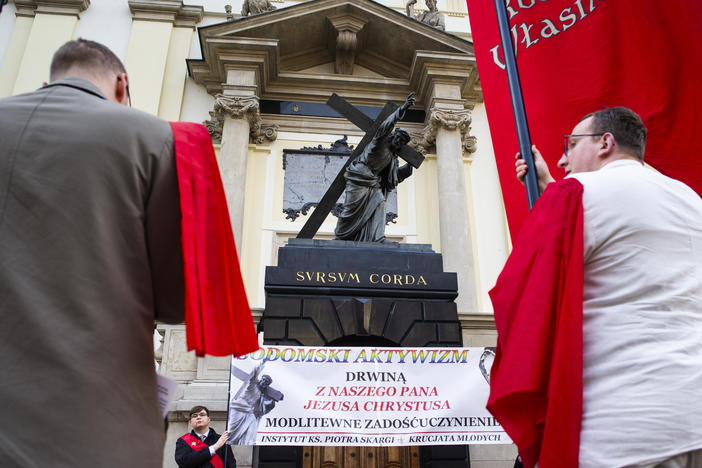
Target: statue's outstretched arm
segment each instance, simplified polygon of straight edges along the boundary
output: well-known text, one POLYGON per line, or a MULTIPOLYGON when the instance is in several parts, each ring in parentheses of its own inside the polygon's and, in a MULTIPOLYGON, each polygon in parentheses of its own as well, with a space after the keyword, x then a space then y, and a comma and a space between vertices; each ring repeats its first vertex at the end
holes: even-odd
POLYGON ((393 128, 397 121, 401 119, 404 115, 405 111, 415 103, 414 92, 411 92, 407 97, 405 102, 397 109, 385 119, 381 125, 376 133, 376 138, 384 137, 390 134, 393 128))

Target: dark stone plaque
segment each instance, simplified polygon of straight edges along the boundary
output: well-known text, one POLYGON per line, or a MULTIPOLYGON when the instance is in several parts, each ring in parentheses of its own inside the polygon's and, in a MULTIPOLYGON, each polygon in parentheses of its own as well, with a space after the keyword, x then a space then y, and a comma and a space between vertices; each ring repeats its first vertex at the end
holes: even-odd
MULTIPOLYGON (((284 180, 283 211, 286 215, 286 219, 293 221, 301 214, 306 215, 312 207, 316 207, 322 197, 330 186, 352 152, 354 146, 347 146, 346 137, 333 143, 331 148, 313 147, 306 147, 299 150, 283 149, 283 166, 285 173, 284 180)), ((397 215, 397 194, 394 189, 388 196, 387 205, 386 223, 395 222, 397 215)), ((334 216, 338 216, 341 211, 342 199, 340 199, 331 211, 334 216)))

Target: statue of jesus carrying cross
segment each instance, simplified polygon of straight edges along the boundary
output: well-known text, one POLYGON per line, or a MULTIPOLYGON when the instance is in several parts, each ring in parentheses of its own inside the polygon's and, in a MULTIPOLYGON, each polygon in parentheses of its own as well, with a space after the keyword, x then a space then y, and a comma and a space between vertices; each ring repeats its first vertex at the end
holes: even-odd
POLYGON ((412 167, 408 163, 399 168, 398 161, 399 150, 410 141, 410 134, 404 129, 399 127, 392 132, 396 122, 403 117, 406 110, 414 104, 414 94, 410 93, 403 105, 398 108, 383 121, 376 131, 371 141, 365 147, 360 155, 353 160, 346 170, 344 176, 346 180, 345 198, 335 231, 335 239, 371 242, 385 242, 386 202, 388 194, 400 183, 412 174, 412 167))

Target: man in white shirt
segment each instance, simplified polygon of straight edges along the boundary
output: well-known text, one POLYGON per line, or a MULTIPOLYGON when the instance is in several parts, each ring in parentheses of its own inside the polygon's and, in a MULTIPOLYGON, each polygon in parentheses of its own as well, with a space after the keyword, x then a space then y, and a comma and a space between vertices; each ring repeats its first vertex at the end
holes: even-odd
MULTIPOLYGON (((584 267, 583 303, 583 405, 579 459, 579 467, 691 468, 702 467, 702 201, 694 191, 682 183, 647 168, 642 165, 647 131, 639 116, 629 109, 617 107, 599 111, 584 117, 565 138, 565 149, 558 165, 583 185, 584 267)), ((554 180, 538 150, 534 147, 540 190, 554 180)), ((517 155, 516 172, 521 181, 526 173, 526 163, 517 155)))

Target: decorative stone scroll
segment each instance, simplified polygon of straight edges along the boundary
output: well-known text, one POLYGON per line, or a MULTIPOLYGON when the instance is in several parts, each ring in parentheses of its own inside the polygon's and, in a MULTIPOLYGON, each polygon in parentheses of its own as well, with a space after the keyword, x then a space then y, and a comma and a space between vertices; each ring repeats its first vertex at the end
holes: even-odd
POLYGON ((358 50, 358 40, 357 36, 359 32, 366 24, 367 20, 361 17, 349 14, 343 14, 339 15, 327 17, 338 34, 336 40, 335 73, 349 75, 353 74, 353 67, 358 50))
POLYGON ((415 139, 411 142, 417 147, 428 151, 435 143, 438 130, 442 127, 448 130, 456 130, 460 131, 462 139, 462 147, 465 153, 470 155, 476 151, 477 147, 477 141, 476 137, 470 135, 472 119, 470 111, 466 110, 442 110, 434 108, 429 113, 429 118, 422 137, 415 139))
POLYGON ((259 99, 255 96, 250 96, 242 97, 220 94, 216 96, 214 107, 214 111, 210 112, 211 119, 204 122, 214 143, 221 143, 223 125, 224 119, 228 117, 236 119, 247 119, 250 126, 250 142, 257 144, 262 144, 266 141, 276 141, 278 126, 274 125, 264 124, 261 118, 259 108, 259 99))
MULTIPOLYGON (((321 144, 316 147, 307 147, 300 149, 283 149, 283 168, 285 172, 284 180, 283 211, 286 215, 286 219, 293 221, 301 215, 306 215, 312 207, 316 207, 324 194, 338 173, 353 150, 353 146, 348 146, 346 137, 336 141, 328 148, 323 148, 321 144)), ((397 216, 397 191, 392 191, 388 196, 387 203, 386 224, 390 222, 394 223, 397 216)), ((342 204, 337 202, 330 212, 337 217, 341 212, 342 204)))
POLYGON ((223 120, 218 119, 214 111, 209 112, 211 119, 204 122, 203 123, 206 127, 211 137, 212 141, 216 144, 220 144, 222 139, 223 125, 223 120))

